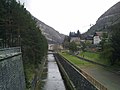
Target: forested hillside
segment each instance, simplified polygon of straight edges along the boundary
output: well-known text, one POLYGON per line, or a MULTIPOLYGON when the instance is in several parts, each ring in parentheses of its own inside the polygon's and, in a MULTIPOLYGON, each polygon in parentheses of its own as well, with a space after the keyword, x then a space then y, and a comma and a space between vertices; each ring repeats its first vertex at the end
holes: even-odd
POLYGON ((46 54, 47 52, 47 42, 46 38, 42 35, 41 30, 37 27, 36 22, 32 17, 30 13, 24 8, 24 5, 22 5, 14 0, 0 0, 0 46, 1 48, 12 47, 21 46, 22 48, 23 60, 25 72, 27 85, 28 85, 29 81, 30 73, 26 70, 31 70, 29 71, 34 72, 35 69, 38 68, 39 63, 41 63, 41 61, 46 54))

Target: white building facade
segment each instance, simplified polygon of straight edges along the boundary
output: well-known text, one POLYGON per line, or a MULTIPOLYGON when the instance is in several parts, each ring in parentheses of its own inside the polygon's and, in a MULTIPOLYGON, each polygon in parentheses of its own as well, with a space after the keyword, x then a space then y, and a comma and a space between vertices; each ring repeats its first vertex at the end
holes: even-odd
POLYGON ((101 41, 100 37, 98 36, 94 36, 93 39, 93 44, 99 44, 101 41))

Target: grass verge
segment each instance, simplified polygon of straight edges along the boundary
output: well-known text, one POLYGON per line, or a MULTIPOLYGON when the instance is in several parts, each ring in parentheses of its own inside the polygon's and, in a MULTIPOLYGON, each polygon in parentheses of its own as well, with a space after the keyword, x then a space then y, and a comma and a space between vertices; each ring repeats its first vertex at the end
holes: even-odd
POLYGON ((103 64, 107 64, 105 65, 109 64, 108 60, 100 57, 100 53, 96 53, 86 52, 82 52, 78 55, 80 56, 93 61, 103 64))
POLYGON ((33 80, 35 73, 35 69, 33 65, 27 64, 25 67, 24 71, 25 70, 26 85, 26 89, 29 90, 27 89, 31 88, 31 81, 33 80))
POLYGON ((94 66, 94 64, 81 60, 78 58, 67 53, 66 52, 62 53, 60 52, 59 54, 61 55, 69 61, 75 65, 81 68, 86 68, 92 66, 94 66))

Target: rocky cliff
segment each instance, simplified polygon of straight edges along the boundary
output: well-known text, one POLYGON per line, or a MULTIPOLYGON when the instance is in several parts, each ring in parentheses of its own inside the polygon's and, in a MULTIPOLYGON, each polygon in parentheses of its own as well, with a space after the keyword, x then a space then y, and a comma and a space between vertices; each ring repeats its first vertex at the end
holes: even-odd
POLYGON ((47 39, 49 44, 58 43, 62 43, 64 39, 65 35, 61 34, 53 28, 47 25, 41 21, 36 18, 35 19, 37 22, 37 26, 39 27, 43 34, 47 39))

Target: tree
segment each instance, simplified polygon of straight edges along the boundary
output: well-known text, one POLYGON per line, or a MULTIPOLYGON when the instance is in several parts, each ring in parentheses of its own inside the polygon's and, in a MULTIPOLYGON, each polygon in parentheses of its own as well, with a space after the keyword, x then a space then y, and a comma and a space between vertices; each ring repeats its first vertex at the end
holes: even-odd
POLYGON ((26 70, 28 69, 32 71, 34 72, 35 69, 39 67, 37 66, 40 64, 47 53, 48 46, 46 38, 42 35, 41 30, 37 27, 36 22, 33 17, 24 7, 24 5, 22 5, 14 0, 0 0, 0 41, 1 39, 4 44, 3 47, 13 47, 20 46, 22 47, 22 51, 23 61, 25 72, 26 82, 29 82, 29 80, 27 76, 29 74, 26 70), (19 40, 22 42, 18 43, 18 41, 19 40), (32 66, 32 70, 31 69, 32 66))
POLYGON ((73 54, 76 50, 77 52, 77 44, 74 42, 70 42, 69 46, 69 50, 72 51, 73 54))
POLYGON ((81 34, 79 30, 77 31, 77 35, 80 39, 81 38, 81 34))
MULTIPOLYGON (((100 43, 102 51, 103 49, 104 51, 104 44, 108 43, 108 33, 107 32, 103 32, 102 37, 102 39, 100 43)), ((105 48, 106 48, 106 47, 105 46, 105 48)))
POLYGON ((109 38, 107 42, 106 43, 106 39, 104 37, 101 43, 102 45, 102 52, 101 56, 109 60, 111 64, 112 65, 120 63, 120 23, 114 25, 108 28, 112 30, 111 31, 109 34, 109 38))
POLYGON ((111 45, 111 42, 110 41, 106 43, 104 43, 102 51, 100 55, 100 58, 106 59, 110 64, 111 62, 111 66, 113 64, 112 59, 113 61, 112 57, 113 53, 113 49, 111 45))
POLYGON ((69 47, 70 39, 68 36, 65 36, 63 43, 63 47, 66 49, 70 48, 69 47))
POLYGON ((86 48, 87 45, 88 47, 87 43, 83 42, 79 42, 82 44, 80 44, 81 46, 81 50, 84 52, 86 48))
POLYGON ((113 49, 112 56, 112 60, 111 61, 112 65, 116 63, 119 63, 120 61, 120 23, 117 24, 111 27, 112 32, 111 35, 111 46, 113 49))

